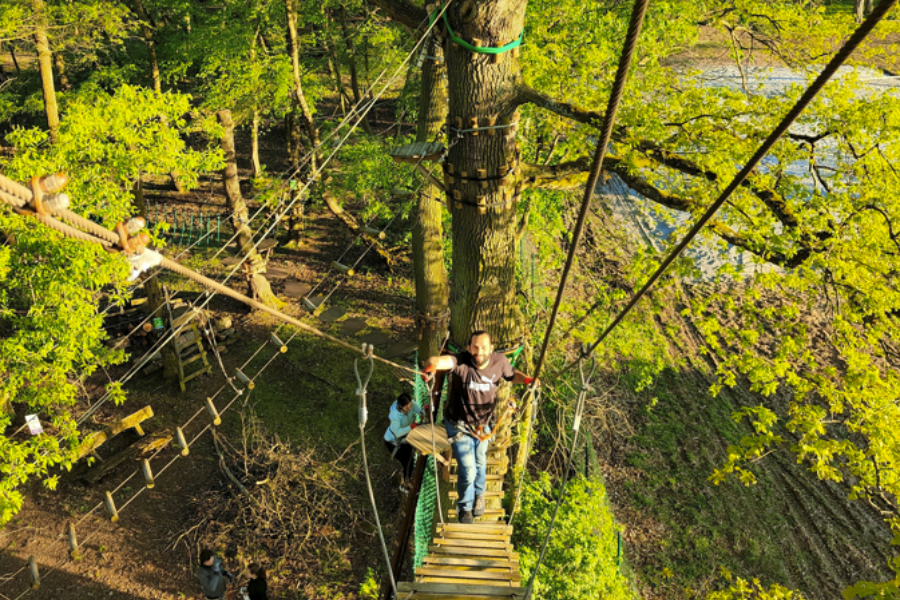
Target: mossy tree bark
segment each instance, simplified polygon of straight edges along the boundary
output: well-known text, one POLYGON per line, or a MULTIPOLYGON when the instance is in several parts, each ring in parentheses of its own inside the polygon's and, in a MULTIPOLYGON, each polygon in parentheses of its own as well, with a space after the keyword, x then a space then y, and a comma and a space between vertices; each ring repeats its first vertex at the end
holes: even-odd
POLYGON ((50 140, 54 143, 58 140, 59 122, 58 107, 53 72, 53 60, 48 39, 44 14, 45 5, 43 0, 34 0, 33 8, 36 19, 34 38, 36 47, 45 110, 49 131, 50 140))
POLYGON ((223 173, 223 181, 228 209, 232 214, 232 223, 237 236, 239 256, 245 257, 244 265, 246 278, 250 288, 251 296, 269 306, 279 308, 285 304, 273 294, 269 283, 262 274, 265 270, 265 261, 254 247, 252 231, 249 225, 249 211, 240 191, 234 140, 234 125, 230 110, 222 110, 217 113, 217 117, 224 130, 221 146, 225 157, 225 167, 223 173))
MULTIPOLYGON (((412 252, 416 290, 417 328, 420 358, 438 355, 448 323, 448 309, 449 289, 447 273, 444 264, 442 209, 442 190, 426 181, 419 195, 412 232, 412 252)), ((436 60, 426 60, 422 69, 422 90, 416 140, 420 142, 435 140, 447 119, 447 83, 443 63, 436 60)), ((427 49, 429 55, 442 58, 443 50, 433 37, 427 49)))

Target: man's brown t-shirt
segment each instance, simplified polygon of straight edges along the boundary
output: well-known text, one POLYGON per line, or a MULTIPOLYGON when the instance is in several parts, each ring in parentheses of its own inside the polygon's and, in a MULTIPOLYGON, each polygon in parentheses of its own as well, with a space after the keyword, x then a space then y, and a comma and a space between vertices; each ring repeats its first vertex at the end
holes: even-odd
POLYGON ((501 378, 509 381, 513 379, 515 371, 504 354, 492 353, 488 366, 479 370, 475 365, 471 354, 466 351, 453 356, 455 366, 451 369, 447 411, 446 416, 453 421, 462 421, 470 425, 488 424, 492 418, 499 383, 501 378))

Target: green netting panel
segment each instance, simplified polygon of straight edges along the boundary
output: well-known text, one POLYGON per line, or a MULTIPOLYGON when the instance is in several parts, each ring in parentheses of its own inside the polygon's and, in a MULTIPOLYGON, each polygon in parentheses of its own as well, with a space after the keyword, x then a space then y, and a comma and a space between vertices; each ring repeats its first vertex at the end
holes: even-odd
MULTIPOLYGON (((415 516, 415 545, 413 563, 414 570, 419 568, 428 552, 428 548, 431 542, 435 513, 437 494, 434 466, 434 457, 428 456, 427 462, 420 489, 415 516)), ((419 456, 418 460, 423 459, 419 456)))

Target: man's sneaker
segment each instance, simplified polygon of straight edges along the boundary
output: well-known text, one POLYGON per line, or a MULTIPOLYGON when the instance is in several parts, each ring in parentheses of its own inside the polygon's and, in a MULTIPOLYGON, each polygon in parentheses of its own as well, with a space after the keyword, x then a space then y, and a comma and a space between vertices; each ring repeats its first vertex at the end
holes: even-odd
POLYGON ((458 518, 458 522, 462 524, 470 524, 474 523, 473 513, 470 511, 459 511, 458 518))
POLYGON ((472 513, 474 517, 481 517, 485 512, 485 501, 484 496, 476 496, 472 513))

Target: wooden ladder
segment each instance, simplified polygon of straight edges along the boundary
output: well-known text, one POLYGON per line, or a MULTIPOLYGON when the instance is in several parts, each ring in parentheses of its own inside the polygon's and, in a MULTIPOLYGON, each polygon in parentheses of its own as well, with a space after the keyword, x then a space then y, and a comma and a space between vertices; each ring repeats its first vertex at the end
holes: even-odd
MULTIPOLYGON (((514 550, 511 542, 512 526, 506 524, 506 514, 501 504, 503 480, 509 463, 504 450, 489 454, 487 462, 486 512, 472 524, 457 524, 455 504, 448 512, 448 522, 438 525, 427 556, 415 574, 415 582, 398 582, 397 589, 400 600, 500 600, 504 598, 524 600, 525 592, 519 571, 519 555, 514 550)), ((451 500, 456 501, 456 461, 452 460, 450 466, 451 500)))
POLYGON ((181 392, 185 392, 187 382, 203 374, 211 373, 212 369, 207 359, 200 332, 195 323, 190 323, 190 330, 193 334, 193 339, 182 344, 178 344, 178 338, 174 340, 177 359, 178 363, 178 373, 181 392), (202 361, 197 370, 187 373, 185 367, 197 362, 202 361), (196 344, 197 354, 192 354, 196 344))

